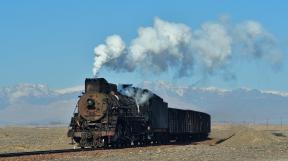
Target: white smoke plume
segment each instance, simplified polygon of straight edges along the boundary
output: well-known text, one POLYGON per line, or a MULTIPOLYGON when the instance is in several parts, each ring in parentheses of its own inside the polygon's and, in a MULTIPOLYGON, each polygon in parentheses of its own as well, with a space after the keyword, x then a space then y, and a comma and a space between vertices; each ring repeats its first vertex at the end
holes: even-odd
POLYGON ((99 45, 94 49, 95 57, 93 72, 94 76, 96 76, 96 74, 103 65, 108 62, 120 56, 125 48, 125 44, 122 40, 120 36, 116 35, 111 35, 106 38, 106 44, 103 44, 99 45))
POLYGON ((117 71, 126 71, 131 72, 137 70, 147 70, 158 73, 164 72, 170 69, 175 69, 175 76, 183 77, 192 75, 195 65, 200 66, 203 71, 207 73, 212 73, 225 67, 234 55, 238 55, 254 59, 262 59, 267 60, 273 64, 281 63, 282 57, 281 49, 278 49, 276 40, 272 34, 265 30, 261 24, 255 21, 247 21, 237 24, 230 24, 229 22, 220 20, 213 22, 207 22, 201 25, 199 29, 193 30, 185 24, 169 22, 159 18, 155 18, 153 26, 147 27, 140 27, 138 30, 138 36, 134 39, 126 46, 120 36, 114 35, 107 37, 105 44, 98 45, 95 49, 95 61, 93 71, 95 77, 103 65, 117 71))
POLYGON ((136 101, 137 105, 141 105, 147 102, 153 95, 152 93, 147 90, 139 89, 141 88, 136 88, 131 86, 124 88, 122 87, 124 86, 118 86, 118 92, 120 92, 120 93, 129 97, 135 98, 133 99, 136 101))
POLYGON ((283 58, 283 55, 281 51, 277 47, 277 42, 273 35, 265 30, 261 24, 254 21, 247 21, 245 22, 237 25, 235 29, 234 38, 241 46, 242 52, 243 53, 249 54, 256 58, 265 58, 266 60, 270 60, 272 64, 277 64, 281 62, 283 58))

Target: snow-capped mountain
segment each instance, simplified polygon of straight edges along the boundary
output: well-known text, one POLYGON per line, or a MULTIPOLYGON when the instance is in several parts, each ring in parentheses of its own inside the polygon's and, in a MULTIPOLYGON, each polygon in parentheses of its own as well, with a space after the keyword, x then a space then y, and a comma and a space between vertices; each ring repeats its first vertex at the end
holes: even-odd
POLYGON ((0 124, 45 124, 53 122, 57 122, 66 123, 68 122, 74 109, 78 96, 84 88, 79 87, 72 88, 58 90, 54 90, 50 89, 47 85, 37 84, 20 84, 12 87, 0 88, 0 124))
MULTIPOLYGON (((263 91, 254 89, 242 88, 231 90, 222 89, 214 87, 198 88, 187 86, 181 86, 168 83, 164 81, 157 81, 153 82, 145 81, 137 86, 148 89, 160 96, 169 104, 169 107, 187 109, 199 110, 211 114, 213 121, 244 122, 250 122, 263 123, 268 120, 275 123, 280 123, 280 118, 284 123, 288 123, 288 93, 275 91, 263 91)), ((51 90, 48 86, 39 84, 21 84, 12 87, 0 88, 0 124, 46 124, 54 122, 68 123, 76 104, 78 97, 84 89, 84 86, 77 86, 65 89, 51 90)))

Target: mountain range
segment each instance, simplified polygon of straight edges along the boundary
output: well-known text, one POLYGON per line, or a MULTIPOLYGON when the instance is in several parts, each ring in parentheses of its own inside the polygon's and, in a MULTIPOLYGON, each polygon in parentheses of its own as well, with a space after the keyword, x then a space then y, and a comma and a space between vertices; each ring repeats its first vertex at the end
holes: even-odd
MULTIPOLYGON (((273 91, 264 91, 255 89, 241 88, 230 90, 213 87, 200 88, 188 86, 181 86, 168 83, 164 81, 144 81, 137 86, 148 89, 160 96, 169 104, 169 107, 187 109, 197 110, 209 113, 213 122, 262 123, 288 123, 288 93, 273 91)), ((11 87, 0 88, 0 125, 27 124, 68 124, 75 108, 78 97, 84 89, 84 86, 77 86, 69 88, 55 90, 51 89, 46 85, 38 84, 21 84, 11 87)))

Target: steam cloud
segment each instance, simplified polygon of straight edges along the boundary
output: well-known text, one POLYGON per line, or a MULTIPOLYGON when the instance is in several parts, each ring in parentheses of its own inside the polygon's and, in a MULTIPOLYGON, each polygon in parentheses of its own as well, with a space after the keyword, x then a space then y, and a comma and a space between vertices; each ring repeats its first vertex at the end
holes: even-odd
POLYGON ((136 100, 137 105, 142 105, 148 101, 153 95, 152 93, 146 90, 144 90, 139 88, 131 87, 133 86, 124 88, 122 86, 118 86, 118 92, 119 92, 124 95, 134 98, 135 102, 136 100))
POLYGON ((97 46, 94 50, 95 54, 95 58, 93 71, 94 75, 95 75, 104 64, 114 59, 119 57, 122 53, 125 48, 125 44, 122 40, 120 36, 116 35, 112 35, 112 36, 107 37, 105 46, 104 44, 102 44, 97 46))
POLYGON ((175 70, 175 76, 182 77, 192 75, 195 65, 200 66, 205 73, 212 73, 217 70, 221 69, 227 65, 232 56, 237 55, 254 59, 268 60, 272 64, 277 64, 281 62, 282 58, 282 53, 277 47, 277 43, 273 35, 264 29, 262 25, 255 21, 247 21, 237 24, 231 24, 226 20, 220 20, 213 22, 207 22, 201 25, 199 29, 193 30, 185 24, 169 22, 159 18, 155 18, 153 26, 147 27, 140 27, 138 30, 138 36, 134 39, 126 47, 125 43, 119 35, 108 36, 105 43, 98 45, 95 49, 95 59, 93 71, 95 77, 103 65, 115 71, 125 71, 132 72, 136 70, 147 70, 159 73, 169 70, 170 68, 175 70))

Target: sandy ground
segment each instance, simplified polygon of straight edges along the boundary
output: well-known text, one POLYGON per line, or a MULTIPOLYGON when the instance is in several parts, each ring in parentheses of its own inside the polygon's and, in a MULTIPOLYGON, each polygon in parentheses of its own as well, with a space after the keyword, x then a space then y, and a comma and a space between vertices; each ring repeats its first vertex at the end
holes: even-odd
MULTIPOLYGON (((121 161, 148 160, 172 160, 170 161, 179 160, 212 161, 229 161, 233 160, 240 161, 263 161, 269 161, 273 160, 278 161, 288 161, 288 126, 282 126, 250 125, 239 125, 217 124, 213 124, 212 132, 210 135, 210 140, 203 141, 185 145, 166 145, 117 149, 111 149, 59 154, 50 154, 10 158, 0 158, 0 160, 47 160, 88 161, 100 160, 111 161, 117 160, 121 161)), ((31 151, 38 150, 51 150, 67 148, 73 148, 73 145, 69 145, 70 141, 66 136, 67 128, 42 128, 28 127, 24 128, 16 127, 7 127, 3 128, 0 128, 0 153, 11 152, 31 151)))

